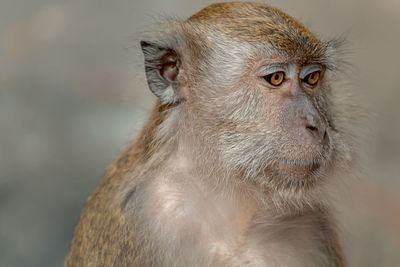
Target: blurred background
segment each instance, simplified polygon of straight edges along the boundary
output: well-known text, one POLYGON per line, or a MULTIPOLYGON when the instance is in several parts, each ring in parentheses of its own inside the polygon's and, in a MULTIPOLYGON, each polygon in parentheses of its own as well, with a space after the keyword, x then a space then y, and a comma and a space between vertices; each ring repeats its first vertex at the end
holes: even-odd
MULTIPOLYGON (((1 0, 0 5, 0 266, 61 266, 68 249, 81 210, 88 196, 100 181, 106 169, 143 124, 154 100, 146 86, 140 52, 136 49, 140 32, 152 21, 162 15, 173 15, 187 17, 214 1, 176 0, 113 0, 62 1, 58 0, 1 0)), ((294 1, 278 0, 264 2, 282 9, 301 21, 319 36, 330 37, 346 34, 351 52, 348 59, 353 65, 350 82, 359 96, 356 100, 368 110, 365 140, 361 142, 365 170, 362 179, 349 190, 348 195, 338 209, 344 234, 344 244, 350 267, 387 267, 400 266, 400 32, 400 0, 338 0, 334 1, 308 0, 294 1)))

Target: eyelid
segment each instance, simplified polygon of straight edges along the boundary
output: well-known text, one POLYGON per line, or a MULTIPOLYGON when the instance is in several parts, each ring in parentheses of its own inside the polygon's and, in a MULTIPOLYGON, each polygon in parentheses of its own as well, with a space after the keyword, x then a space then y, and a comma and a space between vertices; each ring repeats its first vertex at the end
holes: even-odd
POLYGON ((260 72, 260 76, 266 76, 279 71, 286 73, 288 71, 283 67, 278 65, 276 66, 266 66, 262 68, 261 68, 260 72))
POLYGON ((318 71, 322 71, 322 67, 321 66, 317 66, 313 65, 315 66, 308 66, 302 69, 299 75, 299 78, 303 80, 306 76, 314 72, 318 71))

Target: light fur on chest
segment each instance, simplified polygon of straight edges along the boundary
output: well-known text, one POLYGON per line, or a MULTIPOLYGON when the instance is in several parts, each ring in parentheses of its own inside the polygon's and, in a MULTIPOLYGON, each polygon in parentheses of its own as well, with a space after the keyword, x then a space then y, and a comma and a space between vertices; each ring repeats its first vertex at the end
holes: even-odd
MULTIPOLYGON (((149 197, 145 202, 145 210, 150 222, 149 231, 153 239, 158 241, 160 246, 169 250, 162 252, 171 266, 198 266, 257 266, 280 267, 315 267, 328 266, 323 244, 324 237, 316 216, 310 211, 293 215, 285 215, 267 206, 258 204, 252 197, 235 196, 234 192, 226 194, 204 187, 204 183, 200 183, 199 177, 194 177, 187 173, 176 175, 176 167, 174 171, 161 173, 153 182, 150 193, 145 194, 149 197)), ((181 162, 177 168, 185 168, 185 162, 181 162)))

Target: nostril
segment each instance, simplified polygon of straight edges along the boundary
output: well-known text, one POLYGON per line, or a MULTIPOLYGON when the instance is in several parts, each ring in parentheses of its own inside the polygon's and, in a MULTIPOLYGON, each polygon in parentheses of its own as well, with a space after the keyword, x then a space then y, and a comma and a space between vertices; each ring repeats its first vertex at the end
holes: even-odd
POLYGON ((326 145, 329 141, 329 137, 325 128, 324 126, 321 130, 319 127, 315 127, 314 125, 306 123, 305 127, 311 135, 314 138, 320 142, 321 144, 326 145))
POLYGON ((318 128, 315 127, 311 125, 306 125, 306 128, 312 132, 318 132, 318 128))

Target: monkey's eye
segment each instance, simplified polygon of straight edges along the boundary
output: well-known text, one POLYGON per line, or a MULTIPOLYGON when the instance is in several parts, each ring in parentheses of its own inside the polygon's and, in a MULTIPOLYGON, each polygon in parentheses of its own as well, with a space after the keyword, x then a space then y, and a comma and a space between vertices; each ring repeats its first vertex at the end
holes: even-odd
POLYGON ((282 71, 279 71, 272 73, 268 75, 264 76, 264 79, 270 84, 274 86, 279 86, 284 82, 285 78, 285 73, 282 71))
POLYGON ((302 81, 306 83, 306 84, 310 86, 314 86, 318 83, 320 76, 320 71, 317 71, 313 72, 304 77, 304 79, 302 81))

